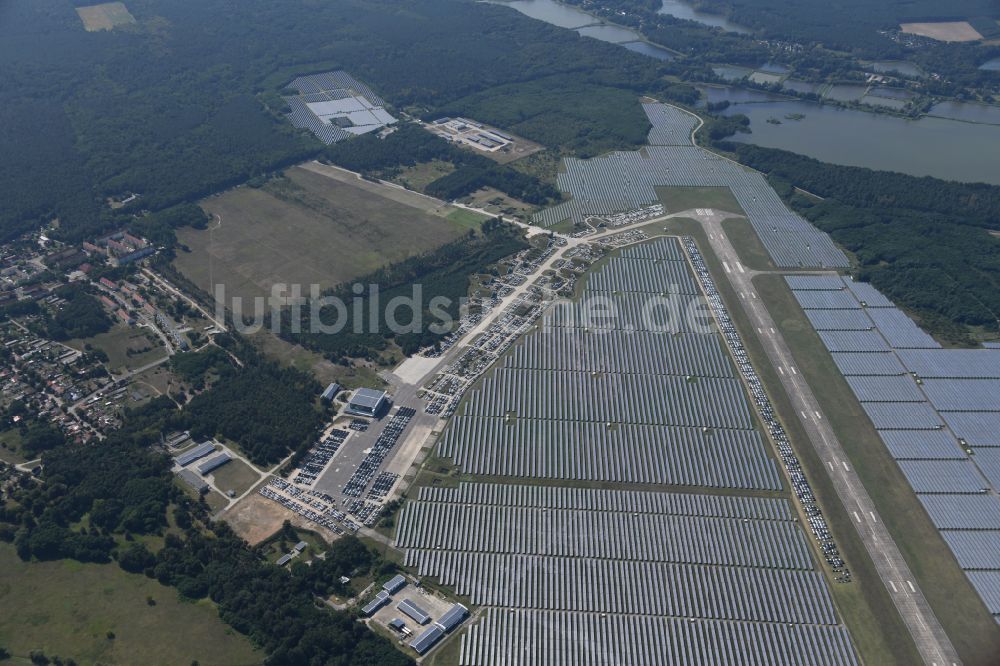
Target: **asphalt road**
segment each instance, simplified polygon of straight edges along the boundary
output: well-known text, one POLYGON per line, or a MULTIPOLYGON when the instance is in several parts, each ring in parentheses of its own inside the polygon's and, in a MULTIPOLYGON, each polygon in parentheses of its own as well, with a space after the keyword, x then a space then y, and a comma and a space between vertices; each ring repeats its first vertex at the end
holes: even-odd
POLYGON ((702 221, 713 250, 724 266, 725 277, 739 296, 740 304, 748 316, 795 409, 813 447, 827 466, 827 472, 859 535, 925 663, 931 666, 950 666, 961 663, 957 653, 916 582, 913 575, 881 519, 863 484, 848 461, 841 445, 807 382, 796 368, 790 349, 757 293, 751 279, 758 273, 743 266, 736 252, 717 219, 706 219, 702 221))

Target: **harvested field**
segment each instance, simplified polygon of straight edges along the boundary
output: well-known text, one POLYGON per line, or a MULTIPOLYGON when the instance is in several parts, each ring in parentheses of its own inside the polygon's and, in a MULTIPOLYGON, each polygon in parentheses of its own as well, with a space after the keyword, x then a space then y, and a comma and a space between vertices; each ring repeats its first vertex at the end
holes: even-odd
POLYGON ((983 36, 966 21, 951 22, 905 23, 900 26, 903 33, 919 35, 940 41, 949 42, 965 42, 982 40, 983 36))
POLYGON ((446 219, 448 209, 437 215, 438 201, 391 187, 359 180, 352 175, 329 169, 320 174, 308 168, 298 167, 287 170, 285 178, 273 181, 261 189, 239 188, 204 201, 201 206, 216 218, 206 230, 182 229, 177 237, 190 251, 180 251, 174 265, 202 290, 213 294, 213 284, 225 284, 227 298, 266 296, 274 283, 301 284, 305 296, 311 283, 326 288, 357 278, 390 263, 434 249, 462 234, 462 226, 446 219))
POLYGON ((121 1, 76 8, 76 10, 84 25, 85 29, 89 32, 93 32, 105 30, 111 30, 118 26, 136 23, 135 19, 121 1))

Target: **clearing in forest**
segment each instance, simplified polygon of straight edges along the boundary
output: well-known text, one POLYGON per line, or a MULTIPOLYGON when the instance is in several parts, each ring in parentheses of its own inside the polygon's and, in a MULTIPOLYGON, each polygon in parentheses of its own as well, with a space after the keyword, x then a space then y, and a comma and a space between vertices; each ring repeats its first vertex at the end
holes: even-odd
POLYGON ((983 36, 966 21, 950 22, 903 23, 900 27, 903 33, 918 35, 945 42, 965 42, 982 40, 983 36))
POLYGON ((361 180, 350 174, 312 164, 287 170, 286 175, 260 188, 241 187, 204 201, 201 206, 214 217, 207 230, 183 229, 177 234, 182 247, 174 265, 199 288, 212 295, 212 284, 224 284, 227 300, 234 296, 268 296, 274 283, 301 284, 305 296, 313 282, 325 289, 366 275, 383 266, 434 249, 466 233, 468 228, 445 217, 452 209, 432 199, 400 189, 361 180))
POLYGON ((111 2, 89 6, 79 7, 76 10, 84 25, 85 29, 89 32, 93 32, 105 30, 111 30, 118 26, 137 23, 135 19, 122 2, 111 2))

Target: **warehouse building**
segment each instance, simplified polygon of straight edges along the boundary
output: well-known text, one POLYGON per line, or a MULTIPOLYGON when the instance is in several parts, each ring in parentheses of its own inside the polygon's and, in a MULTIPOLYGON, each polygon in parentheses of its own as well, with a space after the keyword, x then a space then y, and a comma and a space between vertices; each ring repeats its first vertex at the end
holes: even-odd
POLYGON ((182 469, 178 474, 179 478, 200 494, 206 493, 209 489, 208 483, 188 469, 182 469))
POLYGON ((385 583, 382 586, 385 591, 390 594, 394 594, 404 588, 407 584, 404 576, 397 574, 385 583))
POLYGON ((460 603, 456 603, 443 615, 437 620, 436 625, 440 627, 444 632, 450 632, 465 620, 469 613, 468 609, 460 603))
POLYGON ((388 593, 383 590, 378 593, 374 599, 361 609, 366 616, 370 616, 389 603, 390 597, 388 593))
POLYGON ((210 441, 206 441, 190 450, 175 457, 174 460, 177 465, 184 467, 198 459, 210 454, 214 451, 214 443, 210 441))
POLYGON ((203 476, 209 474, 209 473, 227 463, 232 459, 229 453, 224 452, 198 465, 197 472, 203 476))
POLYGON ((410 599, 405 599, 397 605, 397 609, 401 611, 416 622, 421 625, 427 624, 430 620, 430 616, 425 611, 419 607, 410 599))
POLYGON ((322 400, 328 402, 332 402, 335 397, 342 389, 342 388, 339 384, 334 382, 329 384, 322 394, 321 397, 322 400))
POLYGON ((345 411, 350 414, 359 416, 376 417, 383 413, 389 404, 389 400, 386 392, 373 389, 361 388, 354 392, 345 411))
POLYGON ((414 649, 419 654, 424 654, 440 640, 444 636, 444 632, 440 627, 435 624, 425 630, 409 643, 410 647, 414 649))

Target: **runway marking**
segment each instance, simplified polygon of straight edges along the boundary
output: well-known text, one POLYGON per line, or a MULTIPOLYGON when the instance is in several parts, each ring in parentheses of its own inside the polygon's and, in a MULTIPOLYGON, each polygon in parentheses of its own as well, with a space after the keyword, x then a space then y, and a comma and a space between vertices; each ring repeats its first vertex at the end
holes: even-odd
POLYGON ((745 270, 740 262, 736 262, 736 265, 740 273, 745 273, 745 270))
POLYGON ((889 583, 894 593, 898 591, 893 581, 889 581, 889 583))
POLYGON ((744 292, 740 292, 740 298, 745 299, 746 297, 745 293, 744 292))
POLYGON ((795 366, 789 366, 790 371, 791 369, 792 374, 797 374, 797 372, 794 367, 795 366))
POLYGON ((730 273, 732 271, 731 270, 727 262, 723 261, 723 265, 726 272, 726 273, 730 273))
POLYGON ((915 593, 916 591, 914 586, 911 581, 906 581, 912 593, 915 593))
POLYGON ((759 327, 757 328, 758 334, 763 335, 763 331, 762 328, 759 327))
POLYGON ((875 515, 871 510, 869 513, 873 522, 877 522, 877 519, 875 515))
POLYGON ((841 463, 846 471, 850 471, 850 470, 846 462, 842 461, 841 462, 841 463))
POLYGON ((757 297, 755 292, 751 292, 751 294, 752 298, 756 299, 757 297))
POLYGON ((831 470, 831 472, 834 468, 834 467, 831 461, 828 460, 827 463, 831 470))
POLYGON ((780 374, 784 375, 785 373, 783 367, 779 366, 778 367, 780 374))
POLYGON ((858 523, 860 523, 862 522, 860 517, 856 511, 855 511, 853 512, 852 512, 858 523))
POLYGON ((801 411, 800 414, 801 414, 803 419, 808 418, 807 413, 806 415, 805 411, 801 411))
POLYGON ((775 333, 775 329, 772 327, 769 329, 771 334, 774 335, 775 333))
POLYGON ((816 415, 817 420, 821 420, 822 418, 821 414, 817 411, 814 411, 815 417, 816 415))

